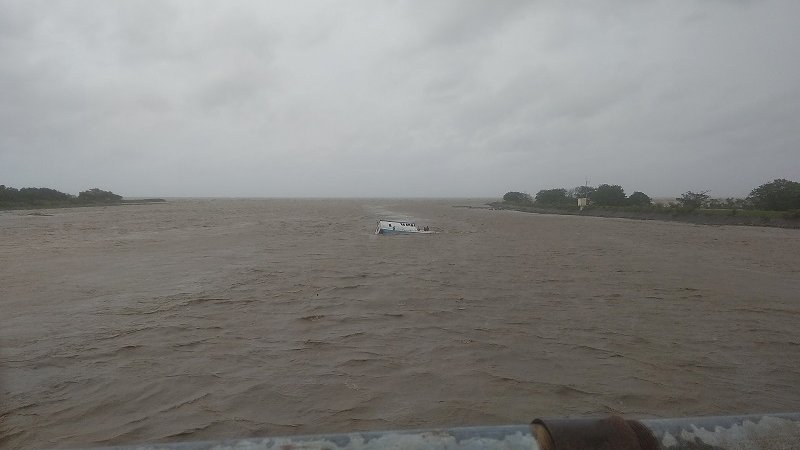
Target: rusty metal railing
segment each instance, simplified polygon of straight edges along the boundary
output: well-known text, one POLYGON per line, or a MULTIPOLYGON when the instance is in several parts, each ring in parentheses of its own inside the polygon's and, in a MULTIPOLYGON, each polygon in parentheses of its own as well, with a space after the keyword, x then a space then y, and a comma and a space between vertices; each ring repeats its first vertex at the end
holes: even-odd
POLYGON ((107 450, 259 450, 378 450, 401 449, 436 450, 576 450, 690 450, 702 449, 713 450, 775 450, 800 449, 800 413, 785 413, 738 416, 629 420, 616 416, 588 419, 536 419, 529 425, 522 425, 356 433, 323 435, 256 438, 232 440, 151 444, 103 448, 107 450))

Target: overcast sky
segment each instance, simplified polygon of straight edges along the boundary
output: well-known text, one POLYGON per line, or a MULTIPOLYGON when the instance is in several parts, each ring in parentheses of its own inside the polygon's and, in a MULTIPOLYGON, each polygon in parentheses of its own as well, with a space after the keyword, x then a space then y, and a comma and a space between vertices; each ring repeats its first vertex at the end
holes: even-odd
POLYGON ((689 190, 710 190, 713 196, 745 195, 754 187, 777 178, 800 179, 800 4, 797 0, 607 1, 215 1, 0 1, 0 184, 17 187, 46 186, 73 193, 96 186, 127 196, 468 196, 497 197, 510 190, 534 192, 545 188, 608 183, 658 196, 673 196, 689 190))

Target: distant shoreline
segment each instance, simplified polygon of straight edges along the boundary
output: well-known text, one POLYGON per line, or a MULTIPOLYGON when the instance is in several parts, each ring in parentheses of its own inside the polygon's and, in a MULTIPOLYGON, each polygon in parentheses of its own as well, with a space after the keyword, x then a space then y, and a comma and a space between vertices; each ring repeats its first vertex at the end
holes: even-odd
POLYGON ((688 223, 702 225, 718 225, 756 226, 795 229, 800 229, 800 218, 785 218, 778 212, 769 211, 764 213, 776 213, 767 215, 751 215, 744 209, 735 215, 725 210, 700 210, 679 214, 667 212, 645 211, 629 211, 612 208, 589 207, 581 211, 576 207, 571 209, 549 208, 516 205, 503 202, 492 202, 487 204, 491 208, 502 210, 509 210, 539 214, 573 215, 595 217, 618 218, 640 220, 652 220, 688 223), (726 214, 722 214, 717 211, 726 212, 726 214))
POLYGON ((116 202, 96 202, 88 203, 62 202, 42 204, 24 204, 0 205, 0 211, 22 211, 31 210, 54 209, 63 209, 87 207, 102 207, 111 206, 134 205, 139 205, 159 203, 166 203, 166 199, 154 198, 146 198, 144 199, 132 199, 128 200, 124 199, 116 202))
POLYGON ((140 204, 161 203, 166 203, 167 200, 160 198, 143 198, 141 199, 125 199, 121 200, 121 204, 140 204))

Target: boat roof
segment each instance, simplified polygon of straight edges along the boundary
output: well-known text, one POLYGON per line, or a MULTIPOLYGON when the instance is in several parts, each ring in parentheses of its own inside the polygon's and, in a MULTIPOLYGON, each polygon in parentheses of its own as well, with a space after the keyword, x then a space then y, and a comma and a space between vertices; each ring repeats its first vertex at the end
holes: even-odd
POLYGON ((379 219, 379 221, 384 222, 401 222, 408 223, 415 222, 414 220, 410 219, 379 219))

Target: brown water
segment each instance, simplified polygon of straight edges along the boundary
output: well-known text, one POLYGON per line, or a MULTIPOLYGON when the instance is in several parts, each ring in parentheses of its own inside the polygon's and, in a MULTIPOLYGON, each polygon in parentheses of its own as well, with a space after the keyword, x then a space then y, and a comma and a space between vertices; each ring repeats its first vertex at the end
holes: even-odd
POLYGON ((619 413, 637 417, 800 411, 800 231, 764 228, 695 226, 690 224, 542 215, 451 207, 467 201, 327 200, 197 200, 155 205, 55 210, 48 217, 19 212, 0 213, 1 370, 0 445, 5 448, 56 447, 421 427, 528 423, 533 417, 619 413), (436 235, 374 236, 372 227, 379 216, 404 216, 442 232, 436 235))

